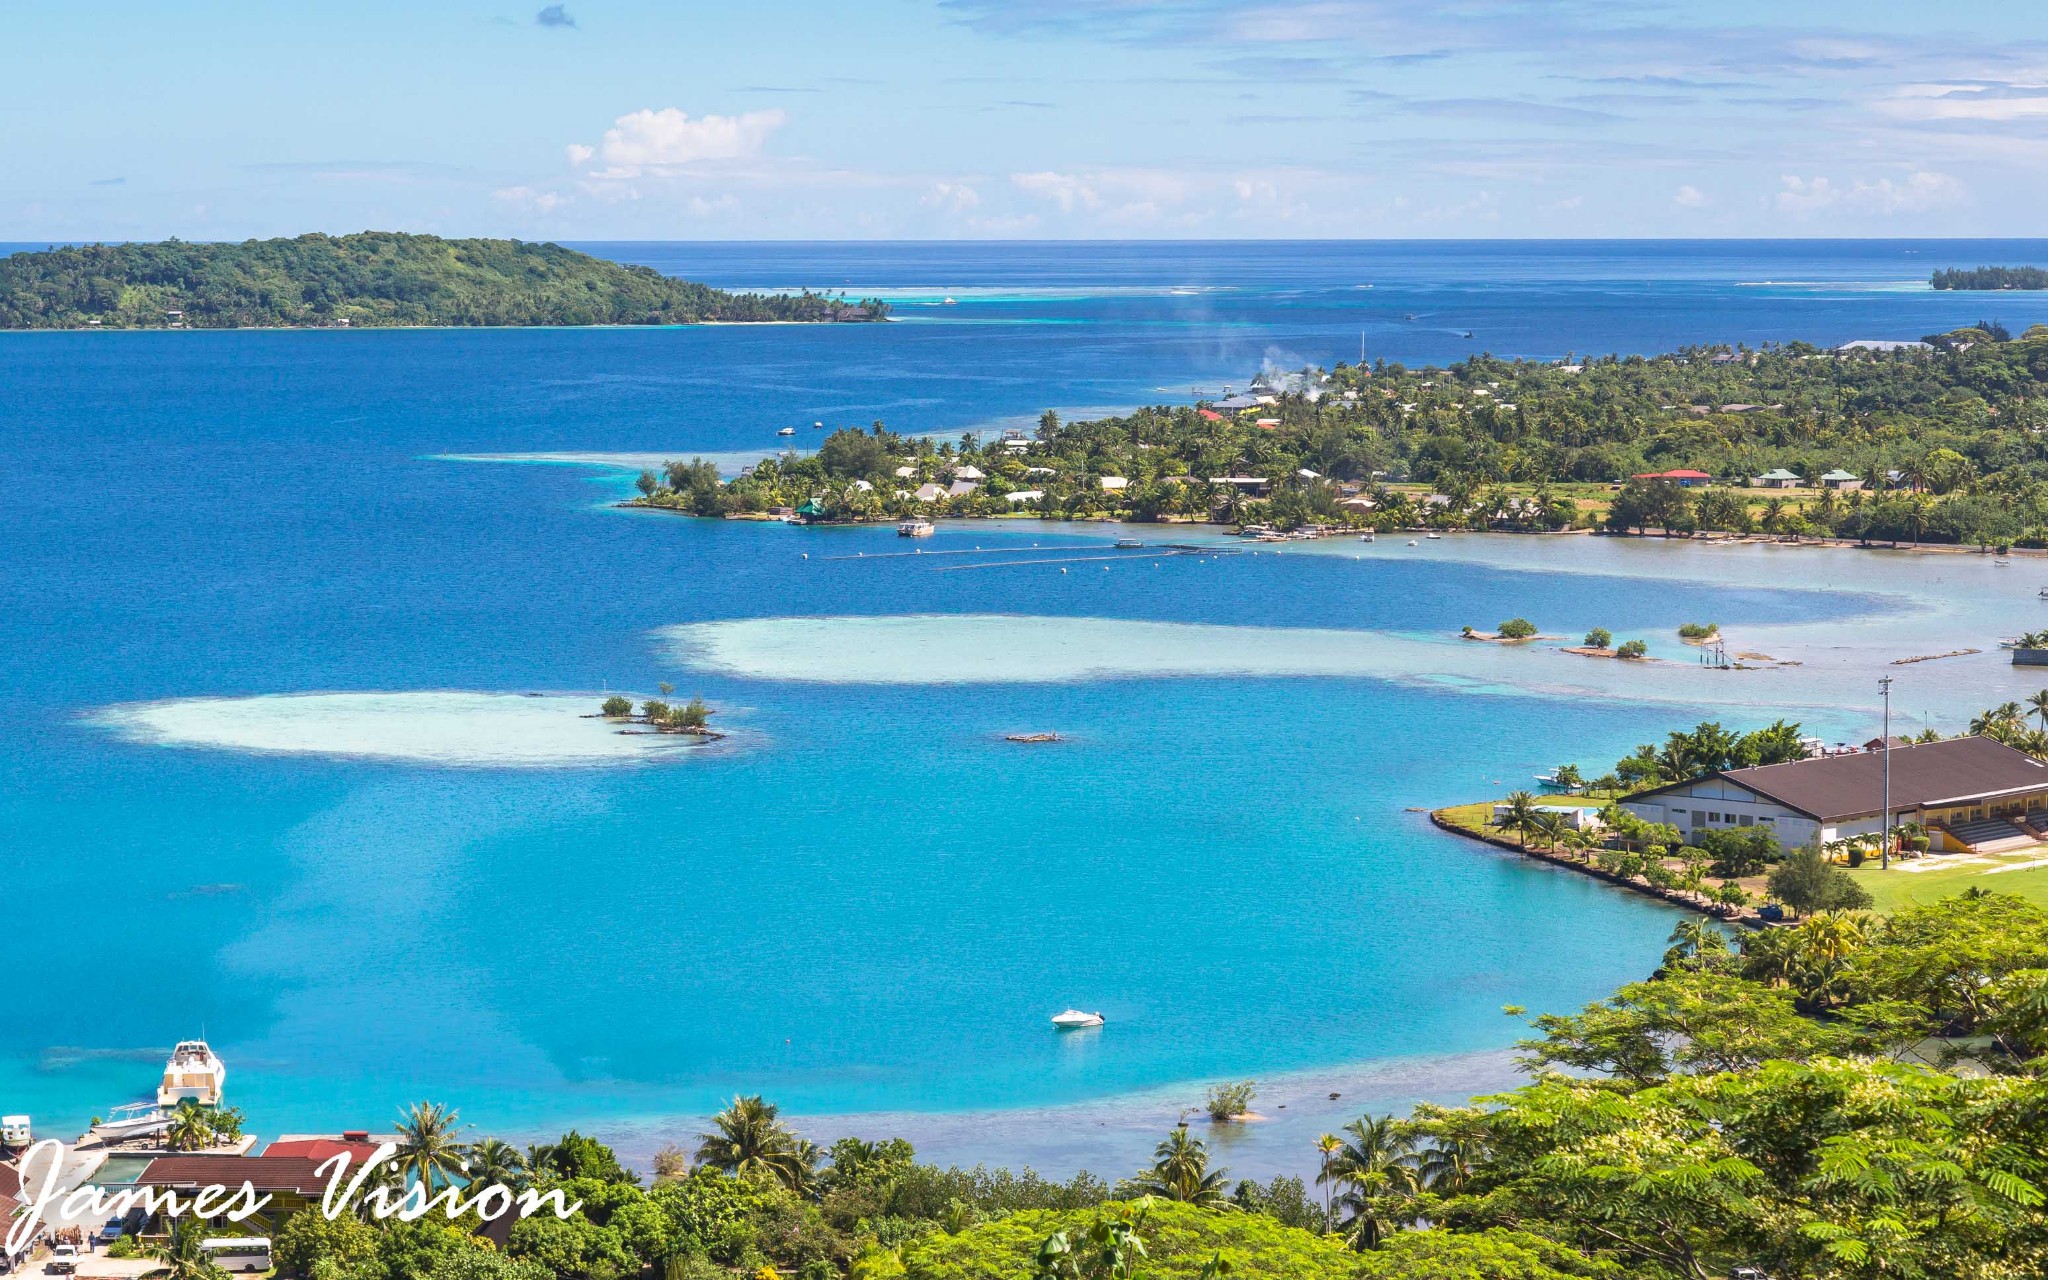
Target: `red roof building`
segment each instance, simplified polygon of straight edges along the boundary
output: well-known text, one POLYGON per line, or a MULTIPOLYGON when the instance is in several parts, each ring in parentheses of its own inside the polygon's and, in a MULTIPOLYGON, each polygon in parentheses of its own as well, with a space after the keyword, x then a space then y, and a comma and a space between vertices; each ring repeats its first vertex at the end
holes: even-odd
POLYGON ((1207 421, 1215 422, 1219 422, 1223 420, 1223 415, 1212 410, 1204 408, 1197 411, 1199 417, 1207 421))
POLYGON ((1673 483, 1684 489, 1711 483, 1713 477, 1709 473, 1690 469, 1673 469, 1661 472, 1636 474, 1632 478, 1636 480, 1655 480, 1673 483))

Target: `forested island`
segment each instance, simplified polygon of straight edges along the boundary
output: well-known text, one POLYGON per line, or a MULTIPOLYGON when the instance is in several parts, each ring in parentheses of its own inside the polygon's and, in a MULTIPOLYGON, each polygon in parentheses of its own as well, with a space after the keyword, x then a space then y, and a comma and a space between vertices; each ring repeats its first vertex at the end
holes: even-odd
POLYGON ((1484 355, 1439 368, 1383 363, 1263 375, 1241 396, 1070 423, 1048 411, 1033 431, 942 441, 874 428, 833 433, 813 455, 785 451, 726 481, 708 462, 678 462, 640 476, 641 504, 712 516, 788 515, 825 521, 955 516, 1210 522, 1257 528, 1597 530, 1682 535, 1711 529, 1746 535, 2048 547, 2048 325, 2015 336, 1995 321, 1909 343, 1692 347, 1665 355, 1506 360, 1484 355))
POLYGON ((2048 271, 2035 267, 1981 267, 1973 269, 1943 269, 1933 272, 1931 286, 1938 290, 2048 290, 2048 271))
POLYGON ((555 244, 378 232, 333 237, 320 234, 236 243, 165 242, 64 247, 0 257, 0 329, 658 325, 715 322, 831 322, 884 320, 888 307, 877 299, 854 302, 821 294, 737 294, 591 256, 555 244))

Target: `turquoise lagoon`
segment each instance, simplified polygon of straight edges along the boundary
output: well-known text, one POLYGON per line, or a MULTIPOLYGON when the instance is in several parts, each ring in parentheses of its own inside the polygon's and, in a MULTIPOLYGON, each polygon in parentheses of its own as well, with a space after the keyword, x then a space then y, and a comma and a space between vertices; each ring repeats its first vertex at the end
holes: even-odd
MULTIPOLYGON (((1951 716, 2019 692, 1990 640, 2037 619, 2032 576, 1982 559, 1502 538, 1322 543, 1271 553, 1008 564, 1107 551, 1116 530, 1022 524, 945 526, 919 557, 886 530, 798 530, 610 510, 631 476, 592 457, 750 452, 788 421, 985 429, 1044 408, 1138 402, 1158 384, 1239 377, 1271 347, 1342 359, 1334 302, 1300 303, 1251 260, 1178 265, 1247 282, 1193 293, 1023 288, 1032 246, 981 260, 998 298, 960 293, 963 318, 841 330, 20 335, 0 339, 0 602, 0 898, 20 940, 0 1046, 0 1107, 60 1133, 147 1089, 170 1042, 204 1032, 231 1064, 230 1092, 262 1133, 376 1125, 421 1096, 456 1104, 478 1127, 521 1137, 575 1124, 647 1151, 738 1090, 767 1092, 819 1131, 908 1132, 933 1153, 1124 1169, 1209 1079, 1258 1077, 1278 1120, 1230 1156, 1243 1172, 1300 1164, 1303 1137, 1357 1107, 1466 1095, 1512 1081, 1504 1004, 1567 1010, 1653 968, 1675 915, 1649 902, 1440 836, 1414 809, 1503 791, 1568 758, 1597 764, 1705 714, 1745 726, 1789 713, 1831 737, 1872 730, 1877 674, 1899 674, 1902 717, 1951 716), (713 701, 731 737, 707 747, 617 737, 584 717, 607 689, 650 695, 663 680, 713 701), (1667 662, 1638 669, 1454 638, 1517 613, 1568 636, 1594 625, 1649 638, 1667 662), (1702 618, 1797 668, 1702 672, 1670 632, 1702 618), (1106 1012, 1101 1033, 1054 1036, 1045 1017, 1071 1004, 1106 1012), (1894 659, 1975 645, 1986 654, 1903 668, 1894 659), (1019 308, 1075 319, 1074 326, 1005 325, 1019 308), (446 460, 455 454, 554 458, 530 467, 446 460), (1040 729, 1066 741, 1023 747, 1002 735, 1040 729)), ((1613 337, 1607 286, 1530 284, 1525 254, 1499 271, 1532 330, 1613 337)), ((1763 307, 1738 270, 1687 285, 1680 254, 1656 267, 1657 297, 1692 296, 1700 329, 1763 307)), ((1818 315, 1856 337, 1901 295, 1859 287, 1780 297, 1780 328, 1818 315)), ((810 269, 762 247, 724 282, 782 284, 810 269)), ((873 281, 897 251, 802 250, 873 281)), ((1876 274, 1818 247, 1800 278, 1876 274)))

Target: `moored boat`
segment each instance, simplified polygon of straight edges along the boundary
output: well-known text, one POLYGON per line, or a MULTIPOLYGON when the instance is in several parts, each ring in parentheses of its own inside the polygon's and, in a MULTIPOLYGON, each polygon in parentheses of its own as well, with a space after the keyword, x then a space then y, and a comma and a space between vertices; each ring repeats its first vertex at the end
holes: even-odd
POLYGON ((157 1103, 143 1102, 120 1106, 112 1109, 107 1118, 92 1126, 92 1132, 104 1140, 115 1141, 161 1132, 168 1128, 170 1118, 157 1103))
POLYGON ((210 1107, 219 1105, 222 1099, 226 1072, 225 1066, 204 1040, 180 1042, 167 1062, 157 1096, 157 1106, 162 1109, 171 1109, 188 1100, 210 1107))
POLYGON ((933 534, 936 526, 930 521, 917 516, 900 522, 897 527, 897 535, 905 537, 925 537, 933 534))

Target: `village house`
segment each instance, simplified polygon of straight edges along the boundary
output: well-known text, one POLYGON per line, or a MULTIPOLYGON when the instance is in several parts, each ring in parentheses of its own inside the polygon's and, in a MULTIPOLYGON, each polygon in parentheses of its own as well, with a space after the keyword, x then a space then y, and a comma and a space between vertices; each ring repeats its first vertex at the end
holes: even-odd
POLYGON ((1974 736, 1913 745, 1863 751, 1723 772, 1647 790, 1621 801, 1622 806, 1644 820, 1672 825, 1684 840, 1703 830, 1766 826, 1789 848, 1881 833, 1884 826, 1885 770, 1889 760, 1892 823, 1915 822, 1927 829, 1933 849, 1944 852, 1995 852, 2048 840, 2048 765, 1991 739, 1974 736))
POLYGON ((1801 482, 1801 476, 1783 468, 1777 468, 1753 478, 1752 482, 1756 487, 1781 489, 1797 487, 1801 482))
POLYGON ((1840 491, 1847 491, 1861 489, 1864 483, 1862 478, 1853 473, 1838 468, 1825 473, 1819 478, 1823 487, 1840 491))
POLYGON ((1674 469, 1660 472, 1635 474, 1632 478, 1636 480, 1665 482, 1684 488, 1704 487, 1712 483, 1712 476, 1706 472, 1688 469, 1674 469))

